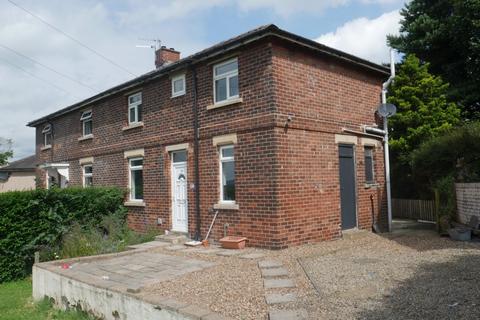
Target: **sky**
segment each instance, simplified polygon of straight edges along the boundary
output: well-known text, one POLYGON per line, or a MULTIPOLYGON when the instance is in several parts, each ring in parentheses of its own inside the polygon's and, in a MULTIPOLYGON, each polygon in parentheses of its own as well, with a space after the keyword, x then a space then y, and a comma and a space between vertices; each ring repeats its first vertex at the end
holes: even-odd
POLYGON ((405 6, 405 0, 179 0, 107 0, 103 1, 83 0, 0 0, 0 149, 4 139, 13 139, 14 160, 33 154, 35 148, 34 129, 26 127, 26 123, 74 103, 154 69, 154 49, 137 47, 137 45, 151 45, 149 41, 141 39, 160 39, 163 45, 180 50, 183 57, 261 25, 272 23, 283 29, 377 63, 389 62, 389 50, 386 44, 386 34, 398 34, 400 17, 399 10, 405 6), (22 7, 57 29, 52 28, 18 7, 22 7))

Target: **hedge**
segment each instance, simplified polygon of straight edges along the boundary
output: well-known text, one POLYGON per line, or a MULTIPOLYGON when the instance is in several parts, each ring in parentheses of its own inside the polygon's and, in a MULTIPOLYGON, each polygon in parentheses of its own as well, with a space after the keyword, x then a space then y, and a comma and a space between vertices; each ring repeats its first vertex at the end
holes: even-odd
POLYGON ((125 216, 126 211, 123 205, 124 191, 117 188, 93 188, 71 188, 63 189, 53 188, 49 190, 40 189, 29 191, 20 191, 0 193, 0 283, 24 277, 30 273, 35 251, 43 247, 55 247, 61 242, 62 238, 74 224, 82 226, 89 226, 99 224, 105 215, 117 214, 125 216))

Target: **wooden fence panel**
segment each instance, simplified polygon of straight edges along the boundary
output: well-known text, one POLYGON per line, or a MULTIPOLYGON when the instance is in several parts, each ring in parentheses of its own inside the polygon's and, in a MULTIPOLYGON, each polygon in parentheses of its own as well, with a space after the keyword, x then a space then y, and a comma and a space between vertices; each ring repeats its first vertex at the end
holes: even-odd
POLYGON ((392 199, 392 213, 394 218, 402 218, 420 220, 436 222, 436 211, 435 202, 432 200, 405 199, 392 199))

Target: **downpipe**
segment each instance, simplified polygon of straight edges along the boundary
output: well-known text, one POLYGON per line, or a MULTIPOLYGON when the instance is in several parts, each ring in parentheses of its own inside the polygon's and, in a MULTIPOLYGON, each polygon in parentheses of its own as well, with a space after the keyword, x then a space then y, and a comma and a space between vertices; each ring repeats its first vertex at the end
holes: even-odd
MULTIPOLYGON (((385 175, 387 198, 388 227, 388 231, 391 232, 392 230, 392 215, 391 192, 390 165, 389 156, 389 144, 388 121, 386 116, 383 119, 384 143, 384 151, 385 171, 385 175)), ((387 104, 387 95, 388 89, 395 77, 395 72, 394 51, 392 48, 390 51, 390 69, 391 73, 387 81, 383 83, 382 87, 381 100, 382 104, 387 104)))

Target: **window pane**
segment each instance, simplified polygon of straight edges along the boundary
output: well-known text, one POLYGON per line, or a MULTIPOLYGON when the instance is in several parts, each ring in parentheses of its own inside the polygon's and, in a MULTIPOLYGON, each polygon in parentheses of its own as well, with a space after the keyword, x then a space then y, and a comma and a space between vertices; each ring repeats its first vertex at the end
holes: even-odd
POLYGON ((94 186, 93 185, 93 177, 89 176, 87 177, 85 177, 85 186, 88 187, 94 186))
POLYGON ((139 200, 143 199, 143 170, 135 170, 131 171, 132 191, 132 199, 139 199, 139 200))
POLYGON ((236 71, 238 68, 238 64, 236 60, 227 64, 217 67, 215 67, 215 74, 216 76, 219 75, 234 71, 236 71))
POLYGON ((183 162, 187 161, 187 155, 186 151, 178 151, 173 153, 173 162, 183 162))
POLYGON ((365 174, 366 182, 373 182, 374 178, 373 157, 373 150, 370 148, 365 148, 365 174))
POLYGON ((228 157, 232 157, 234 156, 233 147, 225 147, 221 149, 222 153, 222 156, 223 158, 228 157))
POLYGON ((130 96, 129 99, 129 104, 131 104, 141 102, 141 95, 139 94, 135 94, 137 95, 130 96))
POLYGON ((84 121, 84 135, 87 135, 92 134, 92 121, 90 120, 86 120, 88 121, 84 121))
POLYGON ((234 77, 229 78, 229 97, 235 96, 238 95, 238 76, 234 76, 234 77))
POLYGON ((141 117, 143 116, 142 113, 142 106, 140 103, 137 107, 138 110, 137 115, 138 120, 137 118, 138 123, 139 122, 142 121, 143 118, 141 117))
POLYGON ((51 133, 46 133, 45 136, 45 145, 51 145, 52 140, 52 136, 51 133))
POLYGON ((129 109, 129 120, 130 122, 134 122, 138 121, 136 119, 135 111, 135 107, 133 107, 129 109))
POLYGON ((215 81, 215 91, 216 95, 215 100, 217 102, 221 101, 226 100, 227 96, 226 87, 226 79, 224 78, 225 79, 220 79, 215 81))
POLYGON ((234 161, 230 161, 226 162, 222 162, 222 178, 223 196, 223 200, 232 201, 236 200, 235 199, 235 180, 234 165, 234 161))
POLYGON ((141 166, 143 165, 143 159, 134 159, 136 160, 132 160, 130 164, 132 166, 130 167, 141 166))
POLYGON ((92 174, 93 170, 93 167, 91 166, 85 166, 84 169, 84 173, 87 174, 92 174))
POLYGON ((184 89, 184 83, 183 79, 179 79, 175 80, 173 84, 174 84, 174 91, 175 93, 182 92, 184 89))

